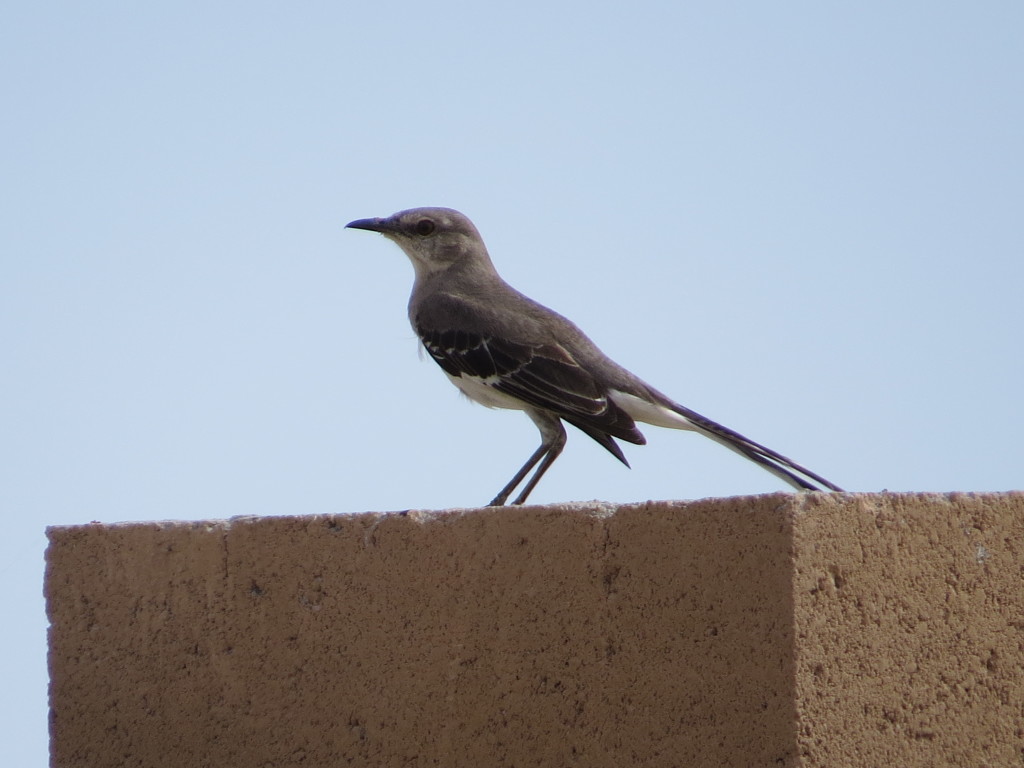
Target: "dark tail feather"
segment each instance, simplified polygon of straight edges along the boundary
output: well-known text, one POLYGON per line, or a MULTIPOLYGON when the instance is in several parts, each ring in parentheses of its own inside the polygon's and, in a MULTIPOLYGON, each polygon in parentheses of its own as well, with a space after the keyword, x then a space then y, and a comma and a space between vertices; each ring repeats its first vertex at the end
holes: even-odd
POLYGON ((843 489, 788 458, 758 443, 691 410, 673 402, 670 407, 691 422, 701 433, 750 460, 778 477, 797 489, 810 490, 827 490, 843 492, 843 489))
MULTIPOLYGON (((621 449, 612 436, 582 421, 578 421, 562 414, 562 418, 585 433, 607 450, 627 467, 630 466, 621 449)), ((645 444, 645 438, 634 428, 635 437, 623 438, 637 444, 645 444)))

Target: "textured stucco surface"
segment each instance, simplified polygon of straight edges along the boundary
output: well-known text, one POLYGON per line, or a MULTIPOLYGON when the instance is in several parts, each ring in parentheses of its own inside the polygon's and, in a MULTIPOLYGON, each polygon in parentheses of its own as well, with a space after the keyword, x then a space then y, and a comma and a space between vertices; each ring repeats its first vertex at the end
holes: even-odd
POLYGON ((860 495, 838 504, 808 495, 794 518, 796 692, 801 750, 812 766, 1024 766, 1024 493, 1006 494, 860 495))
POLYGON ((50 528, 46 590, 50 622, 52 760, 56 766, 690 766, 1024 765, 1024 495, 778 495, 617 506, 593 504, 423 513, 293 517, 50 528))

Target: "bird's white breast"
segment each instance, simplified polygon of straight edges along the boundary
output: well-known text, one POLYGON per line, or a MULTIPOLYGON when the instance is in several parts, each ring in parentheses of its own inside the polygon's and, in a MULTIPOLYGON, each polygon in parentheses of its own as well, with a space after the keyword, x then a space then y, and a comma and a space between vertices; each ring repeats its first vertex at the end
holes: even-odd
POLYGON ((498 381, 499 377, 495 376, 484 378, 466 375, 456 376, 446 373, 451 382, 464 394, 472 400, 487 407, 523 410, 525 405, 521 401, 494 388, 492 384, 498 381))

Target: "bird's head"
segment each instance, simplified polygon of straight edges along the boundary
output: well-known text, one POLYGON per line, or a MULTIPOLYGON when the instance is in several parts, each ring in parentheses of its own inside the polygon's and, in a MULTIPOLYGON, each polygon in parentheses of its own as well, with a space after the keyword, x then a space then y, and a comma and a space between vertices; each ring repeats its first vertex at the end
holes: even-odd
POLYGON ((445 270, 468 259, 490 265, 490 260, 483 242, 476 228, 466 216, 452 209, 435 207, 404 210, 385 218, 360 219, 346 224, 348 228, 361 229, 380 233, 397 244, 410 258, 419 278, 445 270))

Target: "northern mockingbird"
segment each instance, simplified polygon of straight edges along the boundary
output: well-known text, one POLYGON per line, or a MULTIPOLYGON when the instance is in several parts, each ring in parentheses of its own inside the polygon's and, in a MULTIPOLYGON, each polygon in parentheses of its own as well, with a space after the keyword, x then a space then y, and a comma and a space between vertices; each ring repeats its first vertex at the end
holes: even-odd
POLYGON ((411 260, 416 275, 408 307, 410 321, 426 349, 456 387, 471 399, 486 406, 523 410, 541 432, 541 445, 490 503, 502 506, 535 466, 536 470, 512 503, 522 504, 564 448, 567 436, 561 421, 574 425, 629 467, 615 437, 642 446, 646 441, 635 422, 698 432, 749 459, 797 489, 842 491, 839 487, 785 457, 677 403, 611 360, 571 321, 516 291, 500 277, 476 228, 465 215, 448 208, 416 208, 385 217, 351 221, 346 227, 378 232, 397 244, 411 260))

